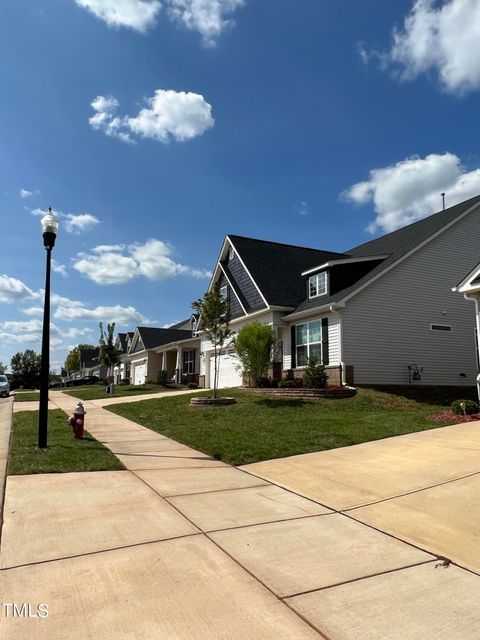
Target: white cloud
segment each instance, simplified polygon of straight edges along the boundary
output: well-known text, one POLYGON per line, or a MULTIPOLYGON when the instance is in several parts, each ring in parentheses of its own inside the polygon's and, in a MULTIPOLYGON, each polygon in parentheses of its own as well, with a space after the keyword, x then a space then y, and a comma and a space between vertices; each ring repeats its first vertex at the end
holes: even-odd
POLYGON ((22 312, 26 315, 30 316, 34 316, 38 315, 39 316, 43 315, 44 310, 43 307, 33 306, 34 307, 30 307, 22 309, 22 312))
POLYGON ((68 277, 68 274, 66 270, 66 266, 58 263, 54 260, 52 258, 52 264, 51 266, 53 271, 60 274, 63 277, 68 277))
POLYGON ((308 204, 306 201, 299 202, 301 203, 295 205, 294 209, 296 214, 300 215, 305 216, 310 214, 308 204))
POLYGON ((411 157, 390 166, 371 170, 368 180, 355 184, 344 192, 343 197, 361 206, 372 201, 377 217, 369 226, 368 231, 373 232, 378 228, 388 232, 432 214, 442 208, 441 192, 446 192, 446 206, 451 206, 480 193, 480 169, 466 171, 458 157, 450 153, 428 155, 424 158, 411 157))
MULTIPOLYGON (((443 89, 448 92, 457 94, 471 92, 480 88, 480 57, 478 53, 478 41, 480 33, 480 3, 476 0, 447 0, 440 5, 436 0, 415 0, 411 11, 405 18, 403 29, 393 31, 393 43, 390 51, 385 54, 372 53, 378 56, 384 65, 400 68, 400 79, 410 80, 422 74, 431 71, 437 72, 443 89)), ((368 60, 371 54, 363 52, 363 57, 368 60)))
POLYGON ((126 325, 149 324, 150 321, 133 307, 131 306, 126 307, 118 305, 112 306, 99 306, 92 309, 88 309, 84 306, 60 306, 56 310, 54 314, 55 319, 69 321, 93 321, 114 322, 119 325, 126 325))
POLYGON ((181 24, 190 30, 199 32, 206 46, 213 46, 216 40, 225 29, 234 25, 234 21, 229 16, 236 10, 245 4, 245 0, 168 0, 168 13, 173 20, 181 24))
POLYGON ((22 302, 24 301, 38 298, 39 294, 33 291, 17 278, 10 277, 5 274, 0 274, 0 302, 5 302, 9 303, 16 302, 22 302))
POLYGON ((63 214, 63 216, 66 220, 65 227, 66 231, 73 234, 78 234, 90 230, 93 226, 98 225, 100 221, 93 215, 84 213, 85 214, 63 214))
POLYGON ((157 0, 75 0, 77 5, 86 9, 98 18, 102 20, 112 27, 126 27, 140 32, 144 32, 155 25, 157 16, 161 8, 161 3, 157 0))
POLYGON ((158 239, 149 239, 143 244, 135 243, 125 248, 124 245, 101 246, 93 248, 91 253, 79 253, 78 258, 73 265, 75 269, 98 284, 123 284, 143 275, 151 280, 163 280, 179 275, 189 275, 196 278, 206 278, 211 276, 211 272, 207 270, 197 269, 175 262, 171 257, 173 250, 169 245, 158 239))
POLYGON ((25 199, 30 197, 38 193, 38 191, 32 191, 25 189, 21 188, 23 189, 20 189, 20 195, 22 199, 25 199))
POLYGON ((99 96, 90 104, 96 113, 89 119, 90 125, 95 129, 104 131, 106 135, 118 138, 126 142, 135 143, 135 137, 151 139, 166 143, 172 140, 179 141, 185 141, 201 135, 215 124, 211 112, 211 106, 207 103, 202 95, 189 92, 178 92, 171 90, 156 90, 152 98, 147 99, 147 107, 140 110, 136 116, 119 116, 115 115, 119 102, 111 96, 99 96))

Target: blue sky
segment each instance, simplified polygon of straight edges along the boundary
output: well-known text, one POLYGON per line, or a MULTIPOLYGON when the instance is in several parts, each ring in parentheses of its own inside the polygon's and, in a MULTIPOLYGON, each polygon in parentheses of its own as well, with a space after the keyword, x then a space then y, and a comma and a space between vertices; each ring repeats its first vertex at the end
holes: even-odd
POLYGON ((61 218, 53 274, 52 363, 58 368, 70 347, 81 341, 98 342, 98 322, 115 320, 123 331, 148 322, 162 327, 189 315, 191 302, 205 292, 224 235, 230 233, 341 251, 441 209, 440 192, 447 192, 447 206, 480 192, 480 161, 477 130, 480 63, 476 34, 480 26, 480 9, 476 0, 396 0, 261 0, 55 0, 3 0, 0 28, 0 69, 3 89, 0 104, 0 215, 4 239, 0 275, 0 361, 7 363, 14 352, 28 348, 39 350, 44 260, 38 213, 51 205, 61 218))

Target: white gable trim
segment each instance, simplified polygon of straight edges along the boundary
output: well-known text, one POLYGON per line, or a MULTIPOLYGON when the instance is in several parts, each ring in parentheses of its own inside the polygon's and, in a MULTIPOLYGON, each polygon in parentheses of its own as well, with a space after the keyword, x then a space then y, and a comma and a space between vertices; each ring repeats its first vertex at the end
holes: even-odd
POLYGON ((245 308, 240 299, 236 293, 234 288, 227 274, 223 268, 223 267, 220 262, 219 264, 220 268, 230 286, 230 287, 241 307, 246 316, 248 314, 245 308))
POLYGON ((480 277, 480 262, 457 286, 452 288, 452 292, 467 293, 476 292, 480 292, 480 283, 472 284, 473 281, 480 277))
POLYGON ((270 309, 270 306, 259 287, 253 278, 251 274, 242 259, 240 253, 235 246, 228 235, 227 234, 226 238, 234 249, 236 254, 240 261, 246 272, 257 289, 259 293, 267 307, 267 309, 270 309))

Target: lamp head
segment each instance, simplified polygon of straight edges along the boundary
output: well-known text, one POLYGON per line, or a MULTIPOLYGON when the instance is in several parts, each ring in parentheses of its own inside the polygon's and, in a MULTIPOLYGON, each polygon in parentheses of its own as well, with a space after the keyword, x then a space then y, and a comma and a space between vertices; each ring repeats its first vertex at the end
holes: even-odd
POLYGON ((47 248, 53 248, 58 230, 59 224, 52 211, 50 206, 49 209, 45 216, 43 216, 40 222, 43 230, 44 246, 47 248))

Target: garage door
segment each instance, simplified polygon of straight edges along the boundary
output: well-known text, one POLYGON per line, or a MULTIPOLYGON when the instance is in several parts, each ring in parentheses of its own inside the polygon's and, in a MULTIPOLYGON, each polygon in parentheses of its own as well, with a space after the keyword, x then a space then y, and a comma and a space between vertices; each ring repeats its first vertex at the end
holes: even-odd
POLYGON ((146 364, 143 364, 139 365, 135 365, 134 374, 134 384, 137 385, 145 384, 146 372, 146 364))
MULTIPOLYGON (((238 358, 233 354, 225 354, 220 356, 219 361, 219 367, 218 388, 238 387, 242 385, 242 376, 238 358)), ((210 359, 210 386, 213 387, 214 373, 214 359, 212 355, 210 359)))

